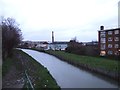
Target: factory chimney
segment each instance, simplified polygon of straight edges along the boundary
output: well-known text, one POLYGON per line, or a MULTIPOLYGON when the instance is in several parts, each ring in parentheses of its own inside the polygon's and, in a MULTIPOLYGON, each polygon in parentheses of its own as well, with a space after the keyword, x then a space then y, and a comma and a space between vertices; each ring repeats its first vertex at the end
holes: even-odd
POLYGON ((52 43, 54 43, 54 32, 52 30, 52 43))

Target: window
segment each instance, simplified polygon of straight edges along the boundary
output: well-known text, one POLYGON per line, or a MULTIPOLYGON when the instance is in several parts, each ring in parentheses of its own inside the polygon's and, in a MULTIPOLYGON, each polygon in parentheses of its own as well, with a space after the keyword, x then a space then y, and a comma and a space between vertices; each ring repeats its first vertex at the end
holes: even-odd
POLYGON ((115 44, 114 48, 119 48, 119 45, 117 44, 115 44))
POLYGON ((115 41, 119 41, 119 38, 117 37, 114 38, 115 41))
POLYGON ((112 55, 113 53, 113 51, 108 51, 108 55, 112 55))
POLYGON ((115 51, 115 55, 119 55, 119 52, 117 51, 115 51))
POLYGON ((103 32, 100 32, 100 34, 105 34, 105 31, 101 31, 103 32))
POLYGON ((100 34, 100 37, 105 37, 105 34, 100 34))
POLYGON ((105 44, 101 44, 101 50, 105 50, 105 44))
POLYGON ((106 54, 106 52, 105 51, 101 51, 100 54, 101 56, 105 56, 106 54))
POLYGON ((119 34, 119 30, 115 30, 115 34, 119 34))
POLYGON ((106 41, 106 39, 105 38, 101 38, 101 43, 105 43, 106 41))
POLYGON ((108 44, 108 48, 112 48, 112 44, 108 44))
POLYGON ((112 35, 112 31, 108 31, 108 35, 112 35))
POLYGON ((108 37, 108 41, 112 41, 112 37, 108 37))

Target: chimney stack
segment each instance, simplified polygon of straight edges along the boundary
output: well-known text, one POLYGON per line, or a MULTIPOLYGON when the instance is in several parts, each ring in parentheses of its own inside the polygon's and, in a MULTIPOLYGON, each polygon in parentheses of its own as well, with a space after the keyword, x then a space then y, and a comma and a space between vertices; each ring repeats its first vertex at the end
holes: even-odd
POLYGON ((52 43, 54 43, 54 32, 52 30, 52 43))
POLYGON ((100 30, 104 30, 104 26, 100 26, 100 30))

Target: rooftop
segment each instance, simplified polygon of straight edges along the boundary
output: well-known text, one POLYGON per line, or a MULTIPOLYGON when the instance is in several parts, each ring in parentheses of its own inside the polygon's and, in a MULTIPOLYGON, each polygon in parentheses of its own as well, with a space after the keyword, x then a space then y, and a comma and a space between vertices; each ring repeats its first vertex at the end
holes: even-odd
POLYGON ((112 28, 114 29, 109 29, 97 30, 100 31, 107 31, 116 30, 120 30, 120 28, 112 28))
POLYGON ((68 44, 70 42, 64 41, 58 41, 54 42, 49 44, 68 44))

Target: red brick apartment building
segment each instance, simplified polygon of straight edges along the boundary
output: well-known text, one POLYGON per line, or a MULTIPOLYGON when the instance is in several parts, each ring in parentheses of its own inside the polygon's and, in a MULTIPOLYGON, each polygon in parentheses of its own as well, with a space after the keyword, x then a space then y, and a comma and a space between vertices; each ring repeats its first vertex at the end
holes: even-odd
POLYGON ((98 46, 99 44, 100 54, 101 56, 105 56, 112 55, 116 56, 120 55, 120 28, 112 29, 108 29, 104 30, 104 26, 101 26, 99 31, 98 32, 98 41, 99 39, 98 44, 99 42, 98 46))

